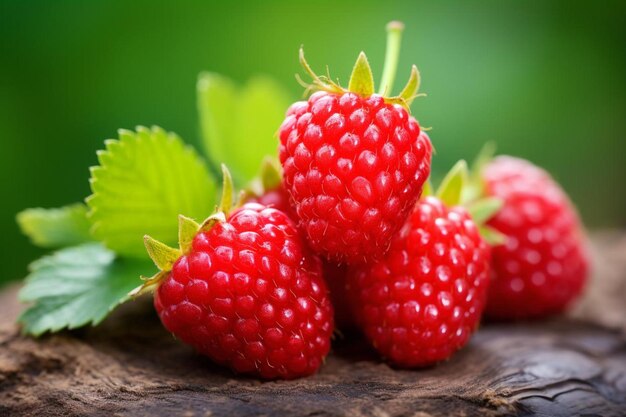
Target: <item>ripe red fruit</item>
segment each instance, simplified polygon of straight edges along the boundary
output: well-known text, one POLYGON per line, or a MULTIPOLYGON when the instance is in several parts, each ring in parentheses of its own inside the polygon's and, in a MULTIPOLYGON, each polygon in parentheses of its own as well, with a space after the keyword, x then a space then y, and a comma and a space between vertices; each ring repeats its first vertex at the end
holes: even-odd
POLYGON ((375 95, 366 98, 347 91, 342 95, 318 91, 306 102, 292 104, 280 129, 280 159, 283 166, 285 187, 292 197, 301 226, 312 248, 326 257, 337 261, 364 262, 387 251, 392 234, 399 229, 419 196, 430 171, 431 143, 425 134, 420 135, 420 128, 416 120, 400 105, 385 103, 381 96, 375 95))
MULTIPOLYGON (((279 153, 283 171, 285 188, 290 196, 302 229, 312 249, 330 260, 352 264, 366 262, 383 254, 388 249, 391 238, 404 222, 421 193, 423 185, 429 175, 432 149, 430 141, 421 131, 418 122, 407 111, 410 103, 417 95, 419 75, 414 65, 406 88, 396 97, 383 96, 391 91, 393 75, 390 71, 384 71, 381 94, 374 94, 373 78, 366 56, 361 53, 350 78, 349 88, 345 89, 326 78, 315 75, 304 59, 301 50, 301 62, 313 80, 311 88, 319 90, 306 101, 294 103, 289 109, 279 131, 280 143, 279 153)), ((390 37, 399 45, 399 26, 393 22, 390 26, 390 37)))
POLYGON ((580 294, 587 279, 589 264, 585 236, 575 209, 562 189, 545 171, 522 159, 504 156, 496 158, 486 165, 482 172, 486 187, 486 194, 501 198, 504 202, 502 209, 488 224, 506 236, 506 243, 492 248, 492 281, 485 315, 495 319, 511 319, 536 318, 560 312, 580 294))
POLYGON ((447 207, 436 197, 426 197, 419 201, 406 223, 394 237, 391 248, 384 258, 372 264, 351 269, 348 276, 348 291, 355 316, 361 329, 379 353, 396 366, 405 367, 427 366, 447 358, 466 344, 479 322, 486 298, 489 281, 489 249, 467 211, 461 207, 447 207))
POLYGON ((210 217, 202 226, 181 216, 180 250, 170 248, 149 238, 145 241, 150 254, 162 271, 134 292, 136 294, 156 286, 154 304, 164 326, 177 337, 214 361, 228 366, 237 372, 256 375, 266 379, 282 378, 289 379, 310 375, 317 371, 330 348, 330 338, 333 331, 333 310, 323 278, 320 259, 309 251, 303 243, 294 223, 281 211, 254 203, 249 203, 232 212, 226 219, 220 212, 210 217))
POLYGON ((288 215, 288 216, 297 226, 298 218, 289 201, 289 197, 282 183, 272 188, 266 190, 264 189, 262 195, 254 195, 247 199, 248 202, 254 202, 265 206, 274 208, 288 215))
MULTIPOLYGON (((347 329, 355 326, 347 301, 347 297, 345 288, 346 282, 347 266, 330 262, 326 260, 322 260, 322 264, 323 276, 329 290, 330 297, 334 308, 335 316, 335 324, 338 329, 347 329)), ((269 207, 273 207, 287 214, 292 220, 297 218, 289 202, 289 198, 281 183, 274 188, 265 191, 259 196, 253 196, 247 201, 258 203, 269 207)))

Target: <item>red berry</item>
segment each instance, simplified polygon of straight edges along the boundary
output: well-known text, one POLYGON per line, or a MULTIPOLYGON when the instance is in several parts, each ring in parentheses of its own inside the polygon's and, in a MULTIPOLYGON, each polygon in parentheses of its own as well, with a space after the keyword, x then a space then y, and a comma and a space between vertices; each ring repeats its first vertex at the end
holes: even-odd
POLYGON ((261 195, 252 197, 247 200, 249 202, 254 202, 265 206, 274 208, 285 213, 297 224, 297 216, 289 201, 289 197, 282 184, 275 189, 267 190, 261 195))
POLYGON ((311 96, 307 102, 297 102, 291 106, 279 131, 280 141, 280 160, 283 167, 285 188, 290 195, 302 228, 312 248, 329 259, 351 263, 366 262, 384 253, 388 248, 392 236, 402 225, 421 193, 423 184, 430 174, 431 142, 425 134, 420 135, 420 124, 399 104, 389 104, 378 94, 366 98, 350 92, 338 94, 320 91, 311 96))
POLYGON ((450 357, 454 352, 465 345, 478 324, 485 304, 489 279, 489 248, 479 234, 476 226, 464 209, 460 207, 447 208, 436 197, 427 197, 418 202, 413 212, 403 227, 394 237, 391 248, 384 258, 370 265, 352 268, 348 276, 348 287, 352 307, 359 325, 374 347, 393 364, 403 367, 426 366, 450 357))
POLYGON ((483 175, 486 182, 487 194, 501 198, 505 205, 488 224, 506 236, 506 244, 494 247, 492 253, 492 268, 493 282, 490 289, 486 313, 489 317, 497 319, 516 319, 541 317, 560 312, 581 293, 588 274, 588 257, 584 234, 577 213, 566 195, 557 183, 543 170, 522 159, 504 156, 495 158, 484 168, 483 175))
POLYGON ((171 272, 159 287, 155 295, 155 306, 164 326, 178 338, 219 363, 227 365, 238 372, 257 375, 263 378, 294 378, 312 374, 319 368, 330 347, 330 337, 333 331, 333 311, 322 276, 320 259, 305 249, 294 224, 283 212, 257 204, 250 203, 233 212, 225 222, 216 224, 208 231, 198 233, 194 238, 191 250, 176 261, 171 272))
MULTIPOLYGON (((345 287, 346 281, 347 266, 334 263, 326 260, 322 260, 322 267, 324 279, 329 290, 331 300, 334 307, 335 315, 335 326, 343 330, 354 326, 351 313, 349 309, 345 287)), ((289 202, 289 198, 282 185, 275 189, 267 191, 261 196, 251 198, 247 201, 260 203, 269 207, 273 207, 286 213, 292 220, 297 221, 296 215, 289 202)))

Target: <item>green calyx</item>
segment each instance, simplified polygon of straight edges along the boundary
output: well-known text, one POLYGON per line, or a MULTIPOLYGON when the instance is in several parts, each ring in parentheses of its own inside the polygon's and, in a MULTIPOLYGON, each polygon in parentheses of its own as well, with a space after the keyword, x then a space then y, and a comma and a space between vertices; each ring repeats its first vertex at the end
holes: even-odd
POLYGON ((154 291, 158 286, 167 276, 172 269, 175 262, 183 255, 188 254, 191 249, 193 240, 197 233, 211 230, 216 224, 225 222, 228 215, 239 203, 233 205, 233 181, 230 173, 226 166, 222 164, 223 181, 221 201, 219 205, 211 215, 200 224, 194 220, 183 215, 179 215, 178 241, 179 243, 179 248, 173 248, 147 235, 144 238, 144 244, 149 256, 159 269, 158 273, 151 277, 141 277, 143 284, 132 290, 129 294, 132 298, 142 294, 154 291))
POLYGON ((253 197, 260 197, 268 191, 275 190, 279 187, 282 181, 282 176, 280 164, 276 157, 266 156, 262 162, 257 175, 241 192, 239 196, 239 204, 244 202, 253 197))
POLYGON ((463 201, 470 202, 485 197, 487 193, 486 192, 485 185, 482 174, 484 168, 494 157, 496 150, 495 144, 492 142, 486 142, 481 149, 471 165, 469 173, 468 184, 464 189, 463 194, 463 201))
MULTIPOLYGON (((420 75, 416 65, 412 66, 409 80, 398 96, 391 96, 396 73, 399 56, 401 37, 404 26, 401 22, 394 21, 387 24, 387 44, 384 69, 378 93, 382 96, 387 103, 399 104, 408 109, 415 98, 424 94, 418 94, 420 82, 420 75)), ((337 94, 351 92, 367 98, 376 92, 373 74, 367 58, 364 52, 360 52, 352 71, 347 89, 332 80, 329 74, 318 76, 311 68, 304 56, 304 51, 301 46, 299 53, 299 59, 303 68, 313 81, 309 84, 298 79, 308 92, 315 91, 324 91, 337 94)))
POLYGON ((477 186, 472 184, 477 179, 482 183, 480 175, 469 171, 467 164, 464 160, 459 160, 446 175, 438 188, 434 193, 428 181, 424 187, 422 196, 434 195, 443 202, 446 206, 451 207, 460 205, 465 207, 477 226, 482 237, 488 244, 493 246, 505 243, 506 237, 496 230, 486 224, 502 207, 503 203, 501 199, 493 197, 485 197, 481 194, 472 198, 467 198, 475 193, 471 189, 477 186))

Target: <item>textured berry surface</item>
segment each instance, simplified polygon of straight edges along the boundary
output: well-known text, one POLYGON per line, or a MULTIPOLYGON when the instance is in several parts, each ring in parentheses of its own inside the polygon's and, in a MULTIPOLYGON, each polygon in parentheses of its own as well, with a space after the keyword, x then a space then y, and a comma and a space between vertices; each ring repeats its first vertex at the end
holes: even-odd
POLYGON ((507 244, 494 247, 492 253, 492 272, 493 278, 486 313, 490 317, 498 319, 515 319, 539 317, 560 312, 581 292, 588 274, 588 260, 585 240, 576 211, 563 191, 546 172, 527 161, 511 157, 498 157, 485 167, 483 172, 488 194, 502 198, 504 202, 503 208, 488 224, 507 236, 507 244))
POLYGON ((289 201, 289 196, 282 184, 280 186, 274 189, 265 191, 262 195, 250 198, 248 201, 257 203, 265 206, 274 208, 283 212, 289 216, 293 221, 297 223, 297 216, 289 201))
MULTIPOLYGON (((333 305, 335 314, 335 324, 338 329, 347 329, 355 326, 347 300, 347 296, 345 287, 346 283, 347 266, 344 264, 338 264, 323 259, 322 264, 323 276, 329 290, 331 301, 333 305)), ((248 200, 254 202, 278 209, 288 214, 291 219, 298 219, 289 202, 289 196, 282 186, 276 189, 267 191, 262 195, 248 200)))
POLYGON ((333 329, 333 311, 321 273, 321 263, 318 257, 307 252, 293 223, 283 212, 257 204, 249 203, 232 213, 225 223, 219 223, 208 231, 197 233, 191 251, 177 260, 171 272, 155 293, 155 307, 165 327, 177 337, 218 362, 229 366, 237 372, 258 375, 264 378, 294 378, 312 374, 318 369, 330 347, 330 339, 333 329))
POLYGON ((485 304, 489 280, 489 248, 480 236, 477 227, 463 208, 457 207, 448 209, 435 197, 427 197, 417 203, 415 210, 400 231, 394 237, 391 248, 385 258, 368 266, 361 266, 351 269, 348 276, 348 291, 355 316, 361 329, 377 350, 393 364, 403 367, 426 366, 447 358, 466 343, 478 324, 485 304))
POLYGON ((431 144, 427 136, 420 133, 419 124, 401 105, 386 104, 381 96, 375 95, 365 98, 352 93, 336 94, 317 91, 305 102, 293 103, 280 129, 280 160, 283 167, 285 187, 291 198, 302 228, 311 247, 328 259, 353 263, 367 262, 383 254, 388 248, 392 236, 402 225, 422 191, 422 187, 430 172, 431 144))

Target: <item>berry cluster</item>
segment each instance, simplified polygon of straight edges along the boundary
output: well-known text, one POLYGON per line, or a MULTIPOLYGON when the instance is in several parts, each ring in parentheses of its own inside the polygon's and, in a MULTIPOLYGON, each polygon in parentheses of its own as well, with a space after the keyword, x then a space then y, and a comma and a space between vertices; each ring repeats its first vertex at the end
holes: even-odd
MULTIPOLYGON (((464 161, 460 161, 443 180, 436 193, 430 190, 431 140, 408 110, 419 88, 419 74, 414 66, 408 83, 398 96, 390 96, 394 73, 385 69, 381 89, 375 94, 372 73, 364 53, 359 55, 347 89, 312 72, 301 50, 300 61, 313 81, 307 88, 317 90, 308 100, 292 104, 279 130, 279 167, 266 160, 259 184, 247 191, 233 210, 231 178, 225 166, 222 202, 218 210, 200 225, 181 215, 179 248, 175 249, 146 237, 146 249, 161 271, 135 291, 155 290, 154 304, 164 326, 182 341, 232 370, 269 379, 302 377, 316 372, 329 352, 334 325, 357 327, 383 358, 398 367, 424 367, 443 360, 468 343, 484 312, 494 319, 536 318, 559 312, 580 293, 587 276, 588 265, 583 231, 576 213, 564 192, 545 172, 526 161, 513 158, 480 158, 471 177, 464 161)), ((401 26, 395 22, 389 25, 390 68, 395 66, 401 26)))

